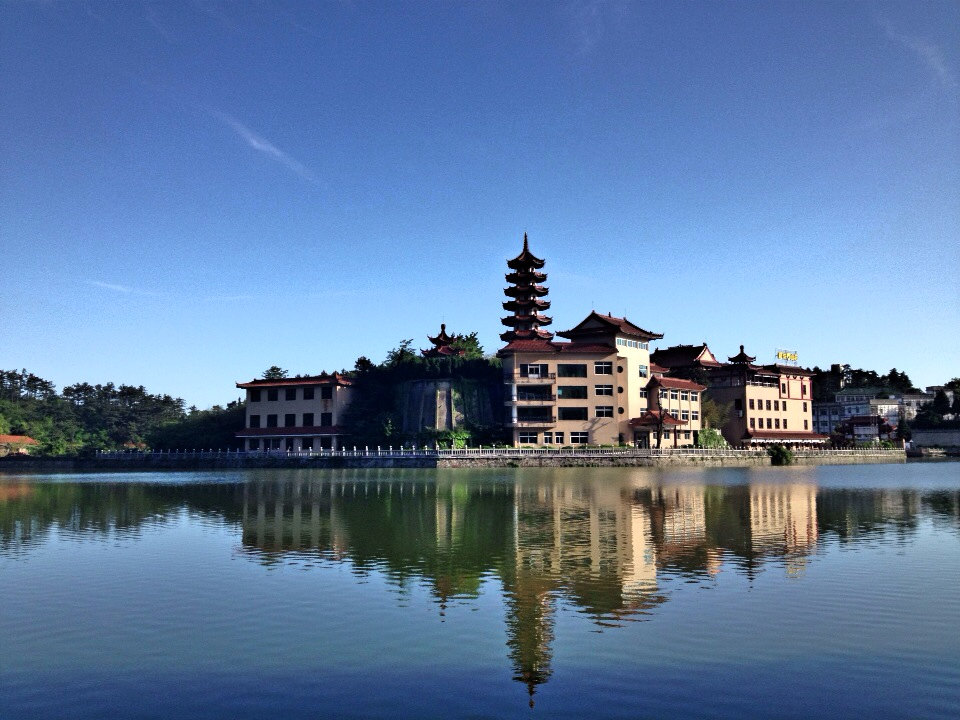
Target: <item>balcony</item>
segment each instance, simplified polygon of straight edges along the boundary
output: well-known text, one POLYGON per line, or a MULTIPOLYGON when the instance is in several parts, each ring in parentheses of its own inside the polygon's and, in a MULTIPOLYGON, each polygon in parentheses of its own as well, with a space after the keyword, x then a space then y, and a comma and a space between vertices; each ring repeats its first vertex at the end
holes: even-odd
POLYGON ((519 418, 515 420, 507 420, 506 426, 514 428, 528 428, 551 427, 556 424, 556 416, 545 416, 541 418, 519 418))
POLYGON ((553 394, 543 394, 519 393, 513 396, 509 396, 505 398, 505 404, 511 405, 515 404, 526 405, 533 405, 550 404, 556 401, 556 396, 553 394))
POLYGON ((553 381, 556 377, 556 373, 543 373, 522 375, 518 373, 504 373, 504 383, 540 383, 553 381))

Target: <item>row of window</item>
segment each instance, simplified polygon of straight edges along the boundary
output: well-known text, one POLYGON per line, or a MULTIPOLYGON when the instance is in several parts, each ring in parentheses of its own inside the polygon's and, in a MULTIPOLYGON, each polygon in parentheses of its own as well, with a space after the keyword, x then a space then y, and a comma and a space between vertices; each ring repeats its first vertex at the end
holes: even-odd
MULTIPOLYGON (((558 363, 556 377, 587 377, 588 365, 583 363, 566 364, 558 363)), ((521 377, 550 377, 548 364, 520 364, 519 373, 521 377)), ((613 363, 609 361, 596 361, 594 365, 594 374, 601 375, 613 375, 613 363)))
POLYGON ((699 398, 699 391, 689 391, 685 390, 679 391, 676 389, 668 389, 661 388, 659 392, 660 398, 663 399, 680 400, 685 401, 698 402, 699 398))
MULTIPOLYGON (((787 410, 787 400, 774 400, 766 399, 765 401, 760 399, 755 400, 751 397, 748 401, 748 406, 750 410, 764 410, 764 404, 767 411, 774 411, 787 410)), ((735 399, 735 409, 742 409, 742 399, 735 399)), ((807 413, 807 403, 805 400, 802 404, 802 411, 807 413)))
MULTIPOLYGON (((781 383, 781 393, 784 395, 788 395, 788 387, 786 383, 781 383)), ((801 396, 805 397, 807 393, 807 386, 805 383, 801 383, 801 396)))
MULTIPOLYGON (((584 407, 558 407, 557 412, 558 420, 588 420, 588 408, 584 407)), ((595 417, 600 418, 610 418, 614 417, 614 406, 595 406, 595 417)), ((620 412, 625 412, 621 407, 620 412)))
MULTIPOLYGON (((309 387, 297 388, 283 388, 284 400, 293 401, 298 399, 298 390, 302 390, 301 400, 311 400, 315 399, 315 387, 309 387)), ((320 386, 320 399, 327 400, 332 399, 333 395, 333 386, 320 386)), ((266 388, 266 401, 278 401, 280 388, 266 388)), ((249 389, 249 402, 260 402, 262 398, 262 389, 249 389)))
MULTIPOLYGON (((565 432, 543 432, 543 444, 564 444, 565 432)), ((518 441, 522 444, 539 444, 539 434, 535 432, 520 432, 518 435, 518 441)), ((588 444, 590 435, 586 432, 570 432, 570 444, 588 444)))
MULTIPOLYGON (((782 429, 786 430, 789 429, 787 419, 773 418, 768 418, 765 419, 766 429, 781 429, 781 421, 782 423, 782 429)), ((749 425, 751 429, 764 429, 764 418, 755 418, 751 417, 749 420, 749 425)), ((804 430, 809 430, 809 422, 805 419, 803 422, 804 430)))
POLYGON ((622 338, 616 338, 616 344, 620 346, 627 347, 636 348, 645 350, 649 350, 649 345, 647 342, 639 341, 629 340, 622 338))
MULTIPOLYGON (((586 399, 588 396, 588 386, 568 386, 562 385, 557 387, 557 397, 560 399, 586 399)), ((614 385, 594 385, 595 396, 614 396, 614 385)), ((622 387, 617 390, 622 393, 622 387)))
MULTIPOLYGON (((300 427, 315 427, 315 413, 302 413, 300 427)), ((271 428, 278 427, 279 414, 268 414, 263 417, 265 417, 265 424, 263 427, 271 428)), ((297 427, 297 413, 288 413, 283 416, 284 423, 283 427, 297 427)), ((319 413, 320 421, 319 426, 329 426, 333 425, 333 414, 328 412, 319 413)), ((261 415, 249 415, 249 428, 261 428, 261 415)))

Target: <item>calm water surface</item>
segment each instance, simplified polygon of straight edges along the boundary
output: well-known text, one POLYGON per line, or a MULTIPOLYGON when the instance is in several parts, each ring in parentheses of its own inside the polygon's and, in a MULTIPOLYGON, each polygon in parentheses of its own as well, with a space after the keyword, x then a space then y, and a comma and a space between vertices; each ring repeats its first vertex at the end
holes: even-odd
POLYGON ((0 475, 0 718, 624 717, 953 718, 960 716, 960 463, 660 471, 652 469, 261 471, 24 476, 0 475))

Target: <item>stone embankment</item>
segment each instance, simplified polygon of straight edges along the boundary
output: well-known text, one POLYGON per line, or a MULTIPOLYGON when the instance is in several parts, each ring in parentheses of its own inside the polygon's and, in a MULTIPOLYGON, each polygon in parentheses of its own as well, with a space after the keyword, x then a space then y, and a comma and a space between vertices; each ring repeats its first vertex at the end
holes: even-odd
MULTIPOLYGON (((685 449, 674 450, 603 448, 590 449, 486 448, 447 450, 406 448, 393 450, 366 449, 308 452, 237 452, 231 451, 127 452, 99 453, 95 456, 72 459, 19 458, 0 460, 0 472, 58 472, 112 470, 171 470, 294 467, 337 468, 481 468, 514 467, 688 467, 726 466, 733 467, 770 466, 772 461, 764 450, 725 450, 685 449)), ((795 450, 793 463, 802 465, 906 462, 903 450, 878 449, 850 450, 795 450)))

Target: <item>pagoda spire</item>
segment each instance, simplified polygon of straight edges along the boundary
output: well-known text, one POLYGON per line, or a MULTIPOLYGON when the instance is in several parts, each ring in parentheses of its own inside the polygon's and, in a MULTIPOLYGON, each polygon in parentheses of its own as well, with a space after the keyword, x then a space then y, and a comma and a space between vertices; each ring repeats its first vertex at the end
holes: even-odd
POLYGON ((520 339, 537 339, 548 340, 552 338, 553 334, 540 328, 553 322, 551 318, 539 312, 550 307, 550 302, 543 299, 548 293, 548 289, 541 284, 548 275, 539 271, 545 264, 544 260, 533 255, 529 248, 527 233, 524 233, 523 249, 517 257, 507 261, 508 268, 513 271, 505 275, 506 281, 512 285, 503 291, 509 299, 503 303, 503 308, 513 314, 502 318, 502 323, 511 329, 501 335, 501 339, 508 343, 520 339))

